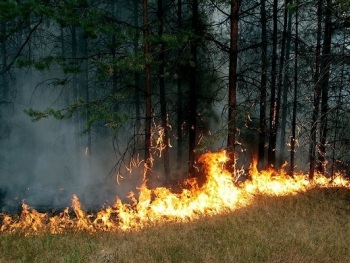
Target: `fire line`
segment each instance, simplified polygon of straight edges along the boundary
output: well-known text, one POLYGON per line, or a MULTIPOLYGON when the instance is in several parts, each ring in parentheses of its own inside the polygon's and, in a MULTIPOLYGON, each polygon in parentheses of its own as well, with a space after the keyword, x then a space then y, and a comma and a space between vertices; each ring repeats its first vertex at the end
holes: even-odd
POLYGON ((67 231, 85 231, 93 233, 101 231, 115 232, 140 230, 144 227, 163 224, 169 222, 188 222, 204 216, 211 216, 232 211, 249 205, 256 195, 285 196, 298 194, 314 187, 349 187, 349 182, 339 175, 333 180, 320 175, 315 176, 312 182, 308 180, 304 173, 296 173, 292 179, 284 170, 277 171, 270 169, 259 172, 256 167, 256 161, 252 162, 249 173, 251 178, 239 183, 235 183, 231 174, 224 168, 224 164, 229 160, 225 151, 212 153, 206 153, 199 158, 206 176, 205 184, 199 185, 196 179, 192 178, 185 181, 185 186, 180 192, 174 193, 169 188, 159 187, 152 189, 147 188, 145 181, 140 187, 136 198, 135 192, 130 192, 128 197, 131 202, 125 204, 118 196, 113 206, 106 207, 95 213, 90 214, 85 212, 77 196, 73 195, 71 208, 67 207, 64 211, 54 216, 47 213, 40 213, 23 202, 21 215, 0 214, 2 220, 0 232, 9 233, 19 233, 27 235, 47 233, 56 234, 61 234, 67 231))

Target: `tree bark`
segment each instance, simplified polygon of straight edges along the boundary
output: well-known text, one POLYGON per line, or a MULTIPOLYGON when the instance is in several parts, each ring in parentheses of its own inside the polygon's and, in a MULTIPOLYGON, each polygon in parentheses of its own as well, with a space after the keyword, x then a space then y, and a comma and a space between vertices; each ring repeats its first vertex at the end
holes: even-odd
MULTIPOLYGON (((288 7, 289 3, 289 0, 285 0, 284 5, 283 31, 282 35, 281 48, 281 52, 279 68, 278 85, 278 101, 281 101, 282 93, 282 85, 283 87, 283 93, 281 121, 281 125, 280 130, 281 130, 280 141, 280 148, 279 146, 280 157, 278 163, 278 167, 282 166, 285 159, 285 148, 286 140, 285 142, 286 126, 287 104, 287 85, 286 85, 288 73, 287 70, 287 64, 284 68, 285 60, 288 63, 290 43, 289 39, 291 27, 290 14, 288 7), (288 54, 288 59, 287 57, 288 54)), ((279 109, 278 112, 279 115, 279 109)))
MULTIPOLYGON (((342 97, 344 85, 345 74, 347 74, 347 68, 344 62, 342 65, 341 72, 339 89, 338 93, 338 97, 336 107, 335 122, 334 127, 332 151, 332 162, 331 171, 330 175, 332 179, 335 177, 335 168, 337 160, 336 155, 338 135, 339 133, 339 129, 338 127, 340 118, 339 113, 340 113, 340 109, 342 106, 342 97)), ((346 50, 347 50, 345 41, 343 41, 342 48, 342 56, 344 57, 346 54, 346 50)), ((345 40, 346 39, 347 35, 346 31, 344 29, 343 34, 343 39, 345 40)))
POLYGON ((332 21, 332 1, 330 0, 325 1, 327 4, 325 12, 325 26, 323 47, 321 65, 321 88, 322 92, 321 101, 321 114, 320 137, 320 144, 318 154, 318 172, 324 174, 326 173, 326 156, 327 136, 327 132, 328 126, 327 122, 328 108, 328 93, 329 87, 330 67, 331 59, 330 57, 331 53, 332 21))
POLYGON ((283 87, 282 103, 281 118, 281 135, 280 152, 281 154, 285 152, 286 132, 287 121, 288 103, 288 97, 289 87, 291 86, 290 79, 289 74, 290 76, 290 65, 289 61, 290 61, 291 39, 291 27, 292 13, 289 11, 288 27, 287 32, 286 54, 286 64, 284 72, 285 76, 283 87))
MULTIPOLYGON (((4 72, 1 75, 1 80, 2 92, 1 90, 3 97, 0 99, 4 102, 2 103, 7 103, 9 98, 9 79, 7 70, 7 63, 8 65, 7 58, 7 43, 6 39, 5 39, 0 42, 1 54, 1 63, 0 72, 4 72)), ((6 36, 6 23, 2 22, 0 24, 0 35, 6 36)))
MULTIPOLYGON (((135 116, 135 132, 134 130, 135 135, 139 135, 141 131, 141 119, 140 100, 141 102, 140 96, 140 92, 141 82, 140 73, 136 71, 134 74, 135 88, 134 94, 135 116)), ((134 0, 133 4, 134 23, 134 27, 137 28, 139 27, 139 2, 138 0, 134 0)), ((139 50, 139 36, 138 32, 134 32, 133 47, 133 51, 135 56, 136 56, 139 50)), ((134 147, 134 151, 139 148, 138 147, 138 139, 137 141, 138 136, 135 136, 134 147)))
MULTIPOLYGON (((117 98, 118 86, 118 78, 117 71, 114 67, 113 69, 112 74, 112 88, 114 95, 115 98, 117 98)), ((114 61, 116 61, 117 56, 116 51, 116 34, 113 33, 112 35, 112 39, 111 48, 110 48, 113 60, 114 61)), ((112 16, 115 17, 117 8, 117 4, 116 1, 112 0, 111 1, 112 16)), ((119 105, 118 101, 115 101, 114 104, 114 112, 117 113, 119 109, 119 105)))
POLYGON ((276 96, 276 86, 277 64, 277 21, 277 14, 278 0, 273 0, 273 24, 272 47, 272 55, 271 72, 270 105, 270 113, 269 115, 270 119, 269 124, 270 128, 269 135, 268 158, 268 166, 275 166, 276 152, 277 131, 278 119, 278 96, 276 96))
MULTIPOLYGON (((80 167, 80 164, 79 164, 81 156, 81 144, 79 135, 80 131, 81 122, 80 119, 80 115, 78 111, 75 111, 73 117, 74 126, 75 132, 75 146, 78 156, 77 161, 78 159, 78 167, 80 167)), ((72 38, 71 45, 71 55, 74 62, 76 62, 78 58, 77 55, 78 49, 77 32, 77 28, 76 26, 72 26, 71 33, 72 31, 71 38, 72 38)), ((73 73, 72 79, 72 83, 73 101, 77 102, 79 98, 78 75, 77 73, 73 73)))
MULTIPOLYGON (((85 127, 89 121, 90 117, 90 111, 89 106, 90 100, 89 85, 88 62, 89 64, 88 57, 88 46, 87 39, 83 35, 82 29, 80 27, 79 34, 79 39, 80 57, 82 60, 81 71, 79 75, 79 97, 84 99, 86 105, 84 111, 85 109, 85 118, 82 124, 81 130, 83 130, 87 127, 85 127)), ((92 154, 91 127, 88 127, 86 134, 83 139, 82 145, 84 150, 85 157, 93 155, 92 154)))
POLYGON ((237 70, 238 48, 238 32, 239 12, 240 0, 231 0, 230 15, 230 42, 229 65, 229 84, 228 88, 229 92, 228 105, 228 131, 227 146, 230 159, 228 164, 231 171, 233 174, 235 171, 235 155, 236 133, 237 128, 236 125, 236 117, 237 89, 237 70))
POLYGON ((165 44, 163 40, 162 41, 163 36, 164 26, 164 9, 162 0, 158 0, 158 7, 157 14, 159 26, 158 30, 159 46, 159 55, 158 59, 159 65, 158 71, 159 85, 160 96, 161 118, 161 123, 163 131, 163 140, 164 148, 162 153, 163 159, 164 171, 165 181, 169 180, 170 169, 169 158, 169 146, 168 125, 167 110, 167 106, 165 90, 165 44))
POLYGON ((145 138, 144 161, 145 165, 144 174, 144 178, 149 181, 150 179, 150 170, 152 165, 151 158, 151 122, 152 118, 151 99, 150 71, 150 65, 148 55, 149 57, 149 35, 148 12, 148 0, 143 0, 143 31, 144 45, 143 49, 145 62, 144 72, 145 76, 145 131, 145 138))
POLYGON ((192 0, 192 28, 194 36, 191 42, 191 59, 192 61, 190 71, 189 94, 188 100, 189 110, 189 123, 188 127, 189 139, 189 145, 188 170, 189 176, 195 176, 195 169, 196 155, 195 150, 196 144, 197 122, 197 47, 199 23, 198 4, 198 0, 192 0))
POLYGON ((291 148, 290 159, 290 166, 289 175, 292 176, 294 175, 295 152, 296 132, 296 121, 297 107, 298 85, 298 36, 299 38, 298 31, 299 24, 298 13, 298 8, 299 2, 300 1, 296 0, 297 10, 296 8, 295 15, 295 51, 294 72, 294 95, 293 104, 292 125, 292 135, 290 141, 291 148))
POLYGON ((319 107, 321 91, 320 86, 320 76, 321 54, 321 48, 322 26, 322 20, 323 0, 318 0, 317 11, 317 34, 316 39, 315 62, 314 88, 312 116, 310 134, 309 162, 309 179, 313 179, 315 170, 316 143, 317 135, 317 123, 319 111, 319 107))
POLYGON ((259 135, 258 156, 258 169, 264 169, 265 157, 266 130, 266 114, 267 86, 266 88, 267 82, 267 27, 266 8, 265 4, 266 0, 260 0, 261 7, 260 11, 261 19, 261 39, 262 43, 261 50, 261 73, 260 98, 259 105, 260 110, 259 115, 260 113, 259 124, 259 135))
MULTIPOLYGON (((183 141, 183 106, 182 108, 183 100, 182 80, 180 72, 181 70, 181 65, 179 65, 178 68, 177 90, 177 168, 180 172, 182 165, 182 161, 183 141)), ((178 8, 177 13, 178 11, 178 18, 177 16, 178 22, 178 30, 179 34, 181 34, 182 28, 182 0, 178 0, 178 8)), ((178 55, 179 60, 181 56, 181 51, 179 48, 178 55)))

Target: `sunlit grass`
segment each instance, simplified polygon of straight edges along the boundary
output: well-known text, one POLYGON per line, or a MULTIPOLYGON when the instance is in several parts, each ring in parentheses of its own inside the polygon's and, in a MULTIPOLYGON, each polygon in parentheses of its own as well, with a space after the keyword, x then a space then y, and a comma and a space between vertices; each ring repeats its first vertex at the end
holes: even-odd
POLYGON ((278 197, 256 196, 255 201, 249 206, 228 214, 207 218, 184 224, 167 224, 163 226, 145 229, 139 232, 127 233, 100 233, 96 234, 82 233, 68 233, 63 235, 25 236, 4 234, 0 234, 0 262, 126 262, 264 262, 349 262, 350 254, 350 189, 331 188, 329 189, 314 189, 296 196, 278 197))

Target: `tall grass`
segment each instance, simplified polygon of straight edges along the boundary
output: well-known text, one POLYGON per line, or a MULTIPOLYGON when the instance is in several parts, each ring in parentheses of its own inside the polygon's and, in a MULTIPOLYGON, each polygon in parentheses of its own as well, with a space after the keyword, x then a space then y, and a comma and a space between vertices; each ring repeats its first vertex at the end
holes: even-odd
POLYGON ((276 197, 256 196, 255 201, 249 206, 227 214, 203 219, 184 224, 175 223, 157 227, 148 228, 138 232, 124 233, 100 233, 96 234, 82 233, 67 233, 63 235, 25 236, 4 234, 0 234, 0 262, 69 262, 73 263, 84 262, 140 262, 144 263, 155 262, 235 262, 239 263, 268 262, 274 263, 311 262, 320 263, 325 262, 350 262, 350 190, 341 188, 329 188, 327 189, 314 189, 298 195, 283 197, 276 197))

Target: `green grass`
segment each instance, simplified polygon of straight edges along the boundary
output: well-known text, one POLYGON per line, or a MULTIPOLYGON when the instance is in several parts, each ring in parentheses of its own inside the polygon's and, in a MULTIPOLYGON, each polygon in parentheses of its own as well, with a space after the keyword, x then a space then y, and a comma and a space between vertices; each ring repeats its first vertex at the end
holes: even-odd
POLYGON ((0 262, 92 262, 140 262, 144 263, 155 262, 235 262, 239 263, 268 262, 280 263, 303 262, 313 262, 318 263, 327 262, 349 262, 350 256, 350 189, 331 188, 329 189, 314 189, 296 196, 274 197, 256 196, 255 201, 249 206, 228 214, 202 219, 184 224, 169 223, 163 226, 148 228, 138 232, 126 233, 68 233, 61 235, 28 236, 0 234, 0 262))

